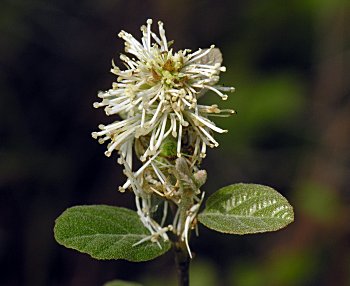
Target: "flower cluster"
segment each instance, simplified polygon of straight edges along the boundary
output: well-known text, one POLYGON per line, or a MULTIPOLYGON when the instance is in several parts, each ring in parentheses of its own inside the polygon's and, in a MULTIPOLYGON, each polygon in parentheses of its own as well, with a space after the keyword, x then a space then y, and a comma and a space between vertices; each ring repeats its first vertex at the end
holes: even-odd
POLYGON ((113 151, 117 150, 119 154, 119 161, 123 166, 128 181, 119 189, 123 191, 129 188, 135 193, 137 210, 142 221, 152 234, 151 238, 155 240, 159 236, 168 239, 166 232, 172 231, 186 241, 189 230, 193 225, 202 197, 198 188, 205 182, 206 172, 198 169, 199 164, 206 154, 206 148, 218 146, 218 142, 213 137, 214 132, 223 133, 228 131, 216 126, 208 117, 213 116, 227 116, 235 112, 231 110, 220 110, 217 105, 206 106, 198 104, 197 99, 208 91, 214 92, 224 100, 228 99, 225 92, 232 92, 234 88, 218 86, 219 74, 226 70, 222 65, 222 56, 219 50, 213 46, 193 52, 187 49, 174 52, 167 40, 162 22, 158 22, 159 35, 151 31, 152 20, 148 19, 146 26, 141 27, 142 37, 140 42, 130 34, 122 30, 119 35, 125 42, 125 51, 129 56, 122 54, 120 58, 126 68, 121 70, 113 62, 111 72, 118 76, 111 89, 97 94, 102 101, 94 103, 94 107, 104 107, 106 115, 119 115, 121 119, 108 125, 99 125, 100 131, 91 133, 101 144, 108 141, 106 156, 110 156, 113 151), (163 220, 159 223, 152 218, 159 204, 154 203, 154 196, 163 198, 163 220), (170 225, 163 227, 167 220, 168 203, 175 204, 178 208, 170 225), (133 151, 143 164, 137 171, 133 171, 133 151), (185 206, 186 210, 184 214, 180 212, 185 206))

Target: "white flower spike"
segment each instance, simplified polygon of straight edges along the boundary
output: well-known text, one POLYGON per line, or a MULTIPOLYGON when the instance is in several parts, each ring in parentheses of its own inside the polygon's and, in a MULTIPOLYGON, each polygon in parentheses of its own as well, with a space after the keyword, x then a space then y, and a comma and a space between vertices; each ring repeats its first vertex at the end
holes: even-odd
POLYGON ((146 160, 155 154, 167 136, 177 137, 177 157, 181 156, 183 128, 188 128, 194 137, 196 153, 193 154, 194 160, 199 160, 205 156, 206 146, 218 146, 218 142, 212 136, 213 131, 221 133, 228 131, 220 128, 207 118, 211 115, 217 115, 226 116, 232 114, 234 110, 221 110, 216 106, 205 106, 197 104, 197 99, 207 91, 213 91, 224 100, 228 98, 224 92, 232 92, 234 88, 217 86, 220 72, 225 72, 225 67, 221 66, 222 60, 221 52, 212 45, 209 49, 200 49, 192 54, 190 50, 182 50, 175 52, 169 48, 171 44, 167 40, 162 22, 158 22, 159 32, 159 37, 151 30, 152 20, 148 19, 146 26, 141 26, 142 36, 141 41, 137 40, 130 34, 122 30, 119 35, 125 42, 125 52, 131 55, 131 58, 123 54, 120 57, 127 69, 120 70, 114 63, 111 72, 117 76, 117 81, 113 84, 113 88, 98 95, 103 101, 94 104, 94 108, 104 107, 107 115, 119 114, 122 119, 106 126, 100 125, 100 131, 92 134, 94 138, 99 138, 100 143, 110 140, 106 153, 109 157, 114 150, 118 150, 132 169, 132 148, 135 138, 142 136, 150 136, 149 145, 141 156, 141 160, 146 160))
POLYGON ((99 125, 100 131, 91 133, 101 143, 108 142, 105 156, 110 156, 114 150, 118 150, 120 157, 117 161, 124 166, 124 173, 128 180, 118 189, 122 192, 128 189, 134 191, 137 213, 142 223, 149 230, 150 235, 139 241, 135 245, 150 241, 160 244, 158 239, 169 240, 167 232, 173 232, 185 245, 190 257, 192 256, 189 246, 189 234, 192 229, 196 229, 196 217, 205 194, 199 189, 206 181, 206 171, 199 169, 199 164, 206 154, 207 146, 214 147, 219 145, 213 134, 228 132, 218 127, 207 117, 212 116, 229 116, 235 112, 231 110, 220 110, 217 105, 206 106, 198 104, 197 100, 209 90, 220 96, 223 101, 227 99, 225 92, 232 92, 235 88, 218 86, 219 75, 226 70, 222 65, 222 53, 212 45, 209 49, 200 49, 192 53, 189 49, 175 52, 170 47, 172 43, 167 41, 162 21, 158 23, 159 35, 151 31, 152 20, 148 19, 146 26, 141 27, 142 37, 140 42, 130 34, 122 30, 119 35, 125 42, 125 51, 129 56, 122 54, 120 58, 126 68, 122 70, 112 62, 111 72, 117 76, 112 88, 97 95, 103 101, 94 103, 94 108, 104 107, 106 115, 119 115, 121 119, 108 125, 99 125), (133 172, 133 149, 142 164, 138 171, 133 172), (177 212, 169 219, 168 208, 175 206, 177 212), (159 209, 163 211, 162 219, 158 222, 155 214, 159 209), (171 224, 164 226, 170 220, 171 224))

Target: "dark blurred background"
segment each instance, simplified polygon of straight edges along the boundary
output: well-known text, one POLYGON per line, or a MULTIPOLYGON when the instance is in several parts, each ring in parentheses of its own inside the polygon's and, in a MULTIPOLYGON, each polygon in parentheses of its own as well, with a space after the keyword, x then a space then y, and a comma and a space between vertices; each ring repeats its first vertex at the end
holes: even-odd
MULTIPOLYGON (((140 38, 139 27, 149 18, 164 21, 169 40, 175 39, 175 49, 207 47, 214 44, 222 50, 227 70, 220 83, 236 86, 236 92, 220 106, 237 109, 238 116, 215 121, 222 127, 229 129, 229 133, 218 137, 221 147, 209 151, 203 166, 209 173, 208 181, 203 189, 208 195, 224 185, 239 182, 251 182, 270 185, 287 197, 295 209, 295 222, 287 228, 275 233, 241 236, 229 236, 212 232, 200 226, 200 237, 192 239, 192 248, 196 255, 191 268, 193 286, 330 285, 350 285, 350 226, 349 222, 350 134, 350 2, 346 0, 242 1, 148 0, 140 1, 86 0, 2 0, 0 11, 0 151, 0 285, 73 285, 100 285, 115 278, 137 281, 146 285, 175 285, 172 252, 151 262, 135 264, 124 261, 96 261, 87 256, 60 246, 53 240, 54 219, 68 207, 77 204, 110 204, 134 208, 132 195, 118 193, 117 188, 125 179, 115 157, 107 159, 103 154, 106 147, 99 145, 90 135, 100 123, 111 122, 102 111, 91 108, 98 90, 109 89, 114 78, 109 72, 112 57, 117 60, 124 44, 116 35, 122 28, 140 38)), ((218 102, 220 97, 208 93, 202 102, 211 103, 218 102)))

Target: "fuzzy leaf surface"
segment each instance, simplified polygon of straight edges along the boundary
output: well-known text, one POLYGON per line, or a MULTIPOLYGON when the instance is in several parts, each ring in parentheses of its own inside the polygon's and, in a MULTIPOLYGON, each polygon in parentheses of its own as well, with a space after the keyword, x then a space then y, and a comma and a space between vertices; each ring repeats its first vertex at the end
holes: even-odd
POLYGON ((150 232, 142 224, 136 212, 125 208, 116 207, 104 205, 91 205, 89 206, 78 206, 72 207, 63 212, 56 220, 54 231, 55 239, 61 244, 68 248, 71 248, 87 254, 96 259, 123 259, 134 262, 150 260, 159 256, 169 250, 171 242, 159 240, 161 248, 155 242, 147 241, 133 247, 133 245, 142 239, 149 236, 150 232))
POLYGON ((271 187, 255 184, 246 184, 240 183, 227 186, 219 190, 209 197, 206 203, 206 206, 203 212, 199 214, 198 218, 200 222, 209 228, 220 232, 234 234, 243 234, 258 233, 278 230, 290 224, 294 219, 294 213, 292 207, 285 198, 271 187))

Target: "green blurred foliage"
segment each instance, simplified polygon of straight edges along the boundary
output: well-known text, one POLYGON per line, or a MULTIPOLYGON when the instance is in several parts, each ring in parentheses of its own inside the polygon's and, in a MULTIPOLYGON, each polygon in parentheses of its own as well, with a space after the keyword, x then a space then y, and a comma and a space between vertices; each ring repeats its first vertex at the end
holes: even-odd
MULTIPOLYGON (((215 120, 217 124, 231 131, 223 136, 222 135, 223 144, 229 142, 230 147, 224 145, 223 149, 248 148, 255 139, 260 137, 267 133, 272 133, 285 128, 302 112, 303 108, 304 94, 301 82, 289 75, 278 74, 271 75, 266 78, 255 78, 254 85, 249 79, 253 75, 248 75, 240 80, 233 76, 225 75, 224 81, 230 82, 226 78, 234 78, 237 83, 236 94, 232 94, 228 101, 220 105, 226 108, 233 107, 237 110, 237 115, 233 116, 232 120, 222 119, 215 120)), ((217 101, 217 98, 208 97, 204 100, 212 104, 217 101)))
POLYGON ((335 191, 317 182, 305 182, 301 184, 300 189, 296 189, 295 195, 298 203, 298 206, 303 213, 309 217, 321 223, 327 224, 331 224, 338 219, 341 214, 344 207, 342 203, 340 198, 335 191))
POLYGON ((297 252, 284 252, 263 262, 251 261, 242 261, 236 265, 232 266, 232 272, 229 285, 250 286, 269 285, 273 286, 282 285, 288 286, 297 285, 309 285, 316 274, 318 264, 317 260, 318 258, 316 254, 309 250, 305 250, 297 252))

